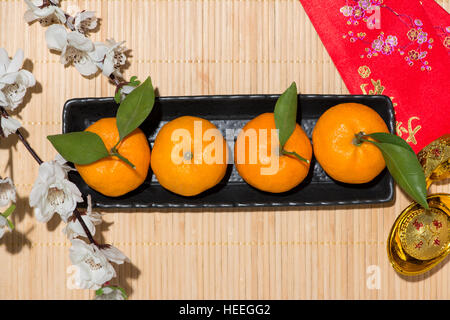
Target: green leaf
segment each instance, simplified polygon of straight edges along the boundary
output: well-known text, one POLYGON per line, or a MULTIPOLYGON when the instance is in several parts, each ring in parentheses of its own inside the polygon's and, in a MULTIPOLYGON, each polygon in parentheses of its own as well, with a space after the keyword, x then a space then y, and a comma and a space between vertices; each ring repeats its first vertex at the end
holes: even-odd
POLYGON ((116 93, 114 97, 115 102, 118 104, 122 103, 121 102, 121 88, 119 88, 116 93))
POLYGON ((12 204, 2 215, 6 218, 12 214, 16 208, 16 205, 12 204))
POLYGON ((133 76, 130 78, 129 85, 134 86, 135 86, 135 87, 140 85, 141 82, 137 79, 137 76, 133 76))
POLYGON ((381 143, 388 143, 396 145, 406 149, 411 152, 414 153, 413 149, 411 147, 405 140, 401 138, 396 135, 388 133, 379 132, 377 133, 367 134, 366 136, 372 137, 372 138, 381 143))
POLYGON ((378 147, 382 153, 388 169, 394 179, 399 186, 417 202, 425 208, 429 210, 429 207, 426 199, 427 195, 426 182, 424 172, 416 156, 413 152, 405 152, 404 146, 388 143, 381 143, 372 141, 368 141, 378 147))
POLYGON ((277 129, 279 130, 279 136, 280 148, 284 148, 283 147, 293 132, 295 128, 296 124, 297 110, 297 87, 294 81, 289 88, 280 96, 276 103, 274 111, 275 124, 277 129))
POLYGON ((100 137, 95 133, 87 131, 81 132, 74 132, 63 134, 48 136, 48 140, 52 143, 55 148, 61 155, 64 158, 68 161, 78 164, 83 165, 92 163, 98 160, 109 156, 109 152, 100 137))
POLYGON ((153 108, 155 97, 155 93, 149 76, 143 84, 132 91, 121 103, 117 112, 117 120, 116 118, 120 139, 122 140, 129 134, 141 125, 148 116, 153 108))
POLYGON ((95 291, 96 296, 99 296, 104 294, 104 288, 110 288, 115 290, 119 290, 121 293, 124 299, 127 300, 128 298, 128 297, 125 291, 122 287, 109 285, 107 286, 105 286, 95 291))
POLYGON ((117 286, 114 288, 120 291, 121 291, 122 295, 126 301, 128 298, 128 294, 127 296, 126 291, 121 287, 117 286))
POLYGON ((13 230, 15 227, 11 220, 7 219, 7 222, 9 226, 10 230, 13 230))

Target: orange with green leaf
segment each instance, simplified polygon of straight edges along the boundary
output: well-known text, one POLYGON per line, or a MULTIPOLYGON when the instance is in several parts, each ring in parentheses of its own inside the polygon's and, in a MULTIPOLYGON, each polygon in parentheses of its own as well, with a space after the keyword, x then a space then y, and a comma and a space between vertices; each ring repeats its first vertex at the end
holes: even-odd
POLYGON ((56 149, 66 160, 74 163, 84 181, 93 189, 107 196, 115 197, 123 195, 139 187, 146 179, 150 163, 150 149, 146 135, 138 128, 148 116, 154 106, 155 94, 149 77, 142 84, 131 92, 121 103, 117 112, 116 118, 106 118, 98 120, 84 131, 50 136, 48 138, 56 149))
MULTIPOLYGON (((115 148, 115 152, 127 161, 121 159, 115 155, 108 156, 89 164, 75 164, 76 169, 85 182, 93 189, 107 196, 114 197, 123 195, 140 186, 146 179, 149 168, 151 151, 145 134, 138 128, 125 137, 115 148)), ((99 120, 87 128, 84 132, 91 132, 97 134, 101 139, 107 150, 111 150, 119 139, 119 133, 116 122, 116 118, 104 118, 99 120)))
POLYGON ((386 167, 385 161, 381 152, 376 146, 370 143, 361 143, 354 135, 362 132, 369 134, 376 132, 390 133, 384 121, 379 114, 370 107, 357 103, 344 103, 335 106, 327 110, 319 119, 314 128, 312 136, 315 156, 319 163, 329 176, 338 181, 346 183, 359 184, 370 182, 386 167))
POLYGON ((274 113, 268 113, 262 114, 248 122, 238 136, 235 146, 235 165, 240 176, 250 185, 260 190, 275 193, 279 193, 288 191, 300 184, 308 174, 312 155, 312 149, 311 144, 306 134, 300 125, 296 123, 297 113, 297 85, 293 83, 280 97, 276 102, 274 113))
POLYGON ((337 181, 354 184, 366 183, 372 181, 386 166, 394 179, 400 187, 423 207, 428 208, 426 197, 427 192, 424 173, 411 147, 402 139, 395 135, 389 133, 388 129, 382 118, 372 109, 364 105, 356 103, 343 103, 329 109, 318 119, 312 135, 315 157, 327 174, 337 181))

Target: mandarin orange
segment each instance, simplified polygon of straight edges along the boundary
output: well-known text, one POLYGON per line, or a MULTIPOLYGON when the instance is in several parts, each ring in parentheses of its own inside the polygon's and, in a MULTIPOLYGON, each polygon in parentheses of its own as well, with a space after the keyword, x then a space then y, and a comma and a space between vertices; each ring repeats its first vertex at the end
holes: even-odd
MULTIPOLYGON (((146 180, 150 162, 151 153, 147 138, 143 132, 138 128, 126 137, 117 147, 119 154, 129 160, 135 167, 135 169, 118 158, 114 156, 107 157, 87 165, 74 165, 85 182, 93 189, 107 196, 116 197, 123 195, 139 187, 146 180)), ((116 118, 103 118, 88 127, 85 131, 93 132, 100 136, 106 147, 109 151, 119 140, 119 135, 116 123, 116 118)))
POLYGON ((368 182, 374 179, 385 167, 385 162, 381 152, 378 148, 369 142, 357 143, 356 135, 361 133, 368 134, 379 132, 390 133, 384 121, 377 112, 367 106, 356 103, 344 103, 335 106, 329 109, 320 117, 315 126, 312 137, 315 157, 328 175, 334 179, 346 183, 359 184, 368 182))
POLYGON ((227 168, 227 145, 222 135, 215 125, 209 121, 198 117, 186 116, 182 116, 167 123, 162 127, 157 136, 154 143, 151 162, 151 166, 154 173, 160 184, 165 188, 177 194, 185 196, 195 196, 217 185, 224 178, 227 168))
MULTIPOLYGON (((247 183, 256 188, 263 191, 275 193, 280 193, 290 190, 300 184, 309 173, 310 164, 290 155, 279 154, 279 141, 274 118, 274 113, 265 113, 260 115, 248 122, 238 136, 235 146, 235 163, 237 170, 240 175, 247 183)), ((312 153, 312 149, 310 141, 300 125, 296 124, 295 129, 285 144, 284 149, 289 152, 295 152, 302 157, 311 161, 312 153)))

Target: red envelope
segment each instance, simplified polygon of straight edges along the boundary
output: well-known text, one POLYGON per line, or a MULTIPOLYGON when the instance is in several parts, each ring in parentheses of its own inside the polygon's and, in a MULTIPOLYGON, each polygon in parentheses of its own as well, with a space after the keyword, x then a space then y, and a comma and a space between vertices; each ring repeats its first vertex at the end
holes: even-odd
POLYGON ((433 0, 420 0, 421 3, 428 17, 433 24, 433 26, 436 32, 441 39, 443 45, 447 50, 450 55, 450 15, 437 3, 433 0))
MULTIPOLYGON (((351 94, 382 94, 391 97, 395 109, 397 125, 396 132, 409 143, 416 153, 432 141, 446 133, 450 133, 449 87, 450 83, 450 59, 443 41, 425 11, 424 7, 431 7, 427 0, 422 7, 420 1, 368 0, 300 0, 351 94)), ((448 20, 448 13, 443 14, 439 9, 433 6, 431 17, 439 14, 441 23, 445 23, 444 14, 448 20)))

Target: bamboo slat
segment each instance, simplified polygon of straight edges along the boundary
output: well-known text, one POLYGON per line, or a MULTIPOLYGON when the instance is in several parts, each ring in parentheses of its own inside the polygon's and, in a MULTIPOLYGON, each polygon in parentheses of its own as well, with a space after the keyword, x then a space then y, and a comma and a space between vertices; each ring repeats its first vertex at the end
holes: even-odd
MULTIPOLYGON (((400 278, 389 265, 386 252, 386 238, 397 215, 410 201, 397 189, 395 204, 358 207, 341 207, 285 209, 157 211, 151 210, 107 211, 97 236, 117 246, 129 256, 132 262, 119 267, 116 282, 125 288, 131 299, 443 299, 449 299, 450 285, 448 259, 432 272, 413 278, 400 278), (369 265, 379 268, 380 289, 370 289, 367 285, 369 265)), ((142 79, 150 74, 161 95, 235 94, 244 93, 279 93, 295 80, 302 93, 347 93, 345 86, 299 2, 295 0, 62 0, 62 7, 76 6, 82 9, 95 10, 102 19, 100 32, 93 34, 95 41, 110 38, 125 40, 132 53, 126 76, 136 75, 142 79)), ((93 297, 93 291, 67 289, 69 243, 62 233, 63 224, 56 219, 45 225, 35 220, 28 204, 28 196, 37 173, 37 167, 22 145, 13 138, 0 141, 0 174, 12 177, 16 183, 19 195, 17 212, 12 216, 17 231, 5 235, 0 242, 0 259, 2 266, 0 277, 0 299, 87 299, 93 297)), ((50 160, 56 153, 44 137, 61 131, 61 113, 64 102, 69 98, 93 96, 112 96, 114 88, 102 76, 89 80, 81 77, 74 68, 63 68, 56 55, 47 51, 43 29, 39 24, 27 25, 22 18, 27 6, 20 0, 0 0, 0 43, 11 55, 19 48, 23 48, 28 59, 27 64, 39 83, 27 105, 19 112, 29 140, 43 159, 50 160)), ((450 192, 448 182, 432 187, 433 192, 450 192)), ((450 1, 440 0, 441 4, 449 11, 450 1)))

